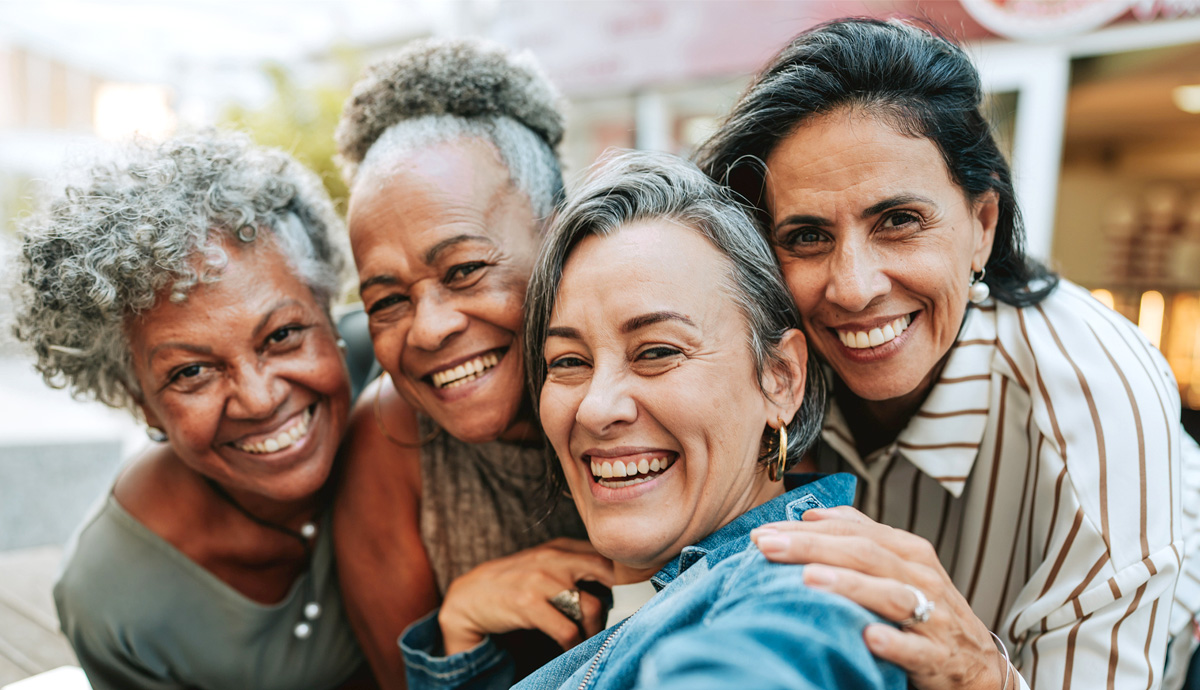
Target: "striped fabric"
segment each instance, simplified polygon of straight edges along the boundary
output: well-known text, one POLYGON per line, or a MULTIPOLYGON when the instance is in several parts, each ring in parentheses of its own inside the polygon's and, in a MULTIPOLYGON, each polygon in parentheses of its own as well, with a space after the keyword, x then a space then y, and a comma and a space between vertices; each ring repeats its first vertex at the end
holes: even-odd
MULTIPOLYGON (((980 619, 1003 639, 1028 688, 1158 688, 1169 634, 1185 631, 1200 597, 1195 558, 1179 577, 1185 537, 1181 492, 1179 396, 1167 363, 1128 321, 1096 302, 1083 288, 1065 282, 1043 304, 1023 309, 990 302, 971 309, 941 376, 914 418, 891 445, 860 459, 840 410, 832 406, 816 457, 821 471, 852 471, 860 477, 857 506, 872 518, 927 538, 980 619)), ((1185 447, 1192 465, 1200 468, 1200 454, 1190 439, 1185 447)), ((1190 515, 1200 490, 1188 490, 1190 515)))

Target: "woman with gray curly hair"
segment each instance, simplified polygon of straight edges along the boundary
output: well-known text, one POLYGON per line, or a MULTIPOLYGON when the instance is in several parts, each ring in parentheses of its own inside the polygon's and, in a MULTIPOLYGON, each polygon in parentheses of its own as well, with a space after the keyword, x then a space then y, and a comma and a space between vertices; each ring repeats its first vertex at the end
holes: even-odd
POLYGON ((142 416, 155 445, 130 462, 72 539, 54 594, 62 626, 94 688, 331 688, 353 684, 364 664, 337 593, 326 490, 350 405, 349 382, 328 307, 340 290, 345 263, 337 242, 341 224, 317 179, 282 152, 253 146, 244 136, 203 134, 156 144, 131 144, 120 162, 95 165, 81 184, 69 186, 43 211, 26 222, 18 267, 16 336, 31 345, 46 383, 142 416))
POLYGON ((457 606, 441 608, 468 645, 472 634, 502 620, 506 630, 541 631, 553 639, 527 632, 504 641, 517 652, 521 668, 531 670, 602 626, 599 600, 577 589, 580 579, 611 584, 612 564, 590 548, 573 507, 564 502, 546 516, 541 434, 526 389, 520 337, 524 295, 544 223, 563 189, 556 148, 563 134, 557 94, 530 57, 477 41, 422 41, 368 68, 347 103, 336 136, 350 192, 348 226, 375 355, 387 375, 366 389, 352 419, 347 444, 348 461, 334 518, 339 570, 348 612, 381 684, 403 682, 403 667, 396 640, 405 627, 452 593, 457 606))

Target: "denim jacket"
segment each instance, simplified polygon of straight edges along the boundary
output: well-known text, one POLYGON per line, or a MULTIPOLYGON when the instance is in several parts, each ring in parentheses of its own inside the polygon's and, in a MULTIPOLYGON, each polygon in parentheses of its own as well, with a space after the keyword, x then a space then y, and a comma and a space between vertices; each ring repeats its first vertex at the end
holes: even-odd
MULTIPOLYGON (((905 689, 907 680, 899 668, 871 656, 862 638, 865 625, 881 620, 847 599, 803 585, 802 566, 769 563, 749 539, 754 527, 773 521, 798 520, 807 509, 851 503, 856 479, 850 474, 827 475, 750 510, 697 544, 687 547, 651 579, 658 593, 631 617, 562 654, 515 686, 523 690, 637 688, 666 690, 708 688, 780 688, 905 689)), ((441 656, 441 637, 436 611, 407 629, 401 637, 410 690, 459 688, 488 689, 510 687, 513 675, 512 660, 488 639, 472 649, 449 657, 441 656)))

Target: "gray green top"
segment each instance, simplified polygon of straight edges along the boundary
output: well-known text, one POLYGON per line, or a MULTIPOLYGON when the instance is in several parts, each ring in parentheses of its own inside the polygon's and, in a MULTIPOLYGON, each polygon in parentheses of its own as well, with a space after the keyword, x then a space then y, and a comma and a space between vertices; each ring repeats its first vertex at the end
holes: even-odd
POLYGON ((360 668, 364 660, 344 613, 336 579, 328 515, 318 533, 310 570, 299 577, 286 597, 276 605, 264 605, 251 601, 193 561, 135 519, 110 494, 96 506, 68 544, 64 567, 53 591, 63 630, 95 690, 155 690, 167 688, 286 690, 320 690, 339 686, 360 668), (322 610, 306 640, 292 634, 297 623, 304 620, 304 605, 315 598, 322 610))
MULTIPOLYGON (((547 515, 547 495, 545 491, 546 462, 542 446, 528 447, 504 442, 466 443, 442 431, 421 448, 422 501, 420 519, 421 534, 440 592, 444 594, 451 581, 481 563, 538 545, 557 537, 586 538, 586 532, 570 497, 560 497, 547 515)), ((420 438, 426 438, 436 430, 432 421, 422 416, 419 424, 420 438)))

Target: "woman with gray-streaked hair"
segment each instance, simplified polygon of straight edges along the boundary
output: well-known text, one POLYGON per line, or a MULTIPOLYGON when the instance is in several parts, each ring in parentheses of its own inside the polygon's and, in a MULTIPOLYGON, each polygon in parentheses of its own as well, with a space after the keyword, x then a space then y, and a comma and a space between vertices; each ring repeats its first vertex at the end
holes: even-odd
MULTIPOLYGON (((824 379, 809 374, 812 361, 787 287, 753 221, 726 190, 684 160, 662 153, 628 152, 601 162, 556 216, 535 265, 526 302, 525 360, 542 427, 556 455, 548 469, 569 492, 598 551, 613 559, 617 588, 648 582, 632 615, 551 662, 516 686, 533 690, 573 688, 901 688, 907 683, 898 667, 873 659, 861 635, 865 626, 878 619, 847 599, 803 585, 801 567, 770 564, 752 543, 752 529, 770 520, 795 520, 808 509, 841 505, 853 499, 854 478, 845 474, 823 476, 786 492, 783 474, 819 435, 824 399, 824 379)), ((438 614, 416 624, 402 638, 410 689, 509 687, 512 676, 506 653, 487 640, 455 654, 456 622, 438 614)))
POLYGON ((442 608, 442 615, 460 621, 463 638, 450 643, 471 645, 475 631, 501 620, 520 632, 506 639, 522 670, 532 669, 602 626, 599 600, 577 589, 580 579, 611 583, 611 564, 580 539, 584 532, 571 505, 564 503, 546 515, 540 431, 525 387, 520 335, 524 293, 544 222, 563 189, 556 148, 564 132, 556 92, 531 58, 477 40, 424 40, 369 67, 347 102, 336 136, 350 194, 348 225, 375 354, 386 375, 366 389, 352 419, 334 527, 340 577, 350 617, 378 679, 386 686, 403 683, 404 671, 396 640, 405 627, 451 592, 459 605, 442 608))
POLYGON ((356 686, 366 667, 342 608, 333 563, 327 486, 350 407, 349 383, 329 309, 345 277, 340 223, 319 181, 284 153, 252 145, 245 136, 204 133, 155 144, 134 142, 123 149, 119 161, 95 165, 24 223, 18 266, 16 337, 31 346, 47 384, 130 411, 144 420, 154 446, 129 462, 68 544, 65 566, 53 591, 62 625, 94 689, 227 688, 323 689, 356 686))

